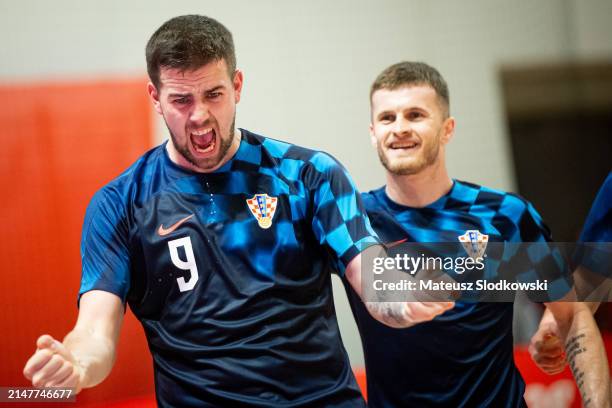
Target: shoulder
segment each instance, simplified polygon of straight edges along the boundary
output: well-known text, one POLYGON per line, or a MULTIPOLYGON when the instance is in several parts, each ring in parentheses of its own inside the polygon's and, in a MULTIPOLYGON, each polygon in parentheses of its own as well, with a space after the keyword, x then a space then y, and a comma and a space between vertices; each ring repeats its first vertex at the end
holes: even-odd
POLYGON ((380 188, 361 193, 361 197, 365 207, 368 212, 383 212, 387 211, 383 198, 385 186, 380 187, 380 188))
POLYGON ((584 225, 580 238, 580 242, 606 242, 612 240, 612 172, 610 172, 607 177, 602 186, 598 192, 586 219, 584 225))
POLYGON ((462 181, 457 180, 458 186, 463 195, 472 197, 471 203, 472 211, 477 212, 480 208, 485 210, 481 212, 488 212, 492 221, 502 234, 508 233, 513 236, 505 237, 509 240, 518 240, 528 242, 549 239, 550 231, 543 221, 541 216, 535 208, 533 204, 518 194, 462 181))
POLYGON ((245 136, 244 141, 249 145, 247 149, 261 149, 256 154, 261 156, 259 159, 261 166, 268 167, 272 166, 278 168, 284 176, 292 180, 315 181, 316 176, 330 175, 335 173, 347 175, 346 171, 339 161, 328 153, 308 148, 291 143, 256 134, 245 130, 245 136))
POLYGON ((457 185, 452 194, 452 198, 467 201, 474 206, 485 207, 491 210, 502 214, 514 220, 518 221, 523 213, 529 209, 535 210, 530 202, 518 194, 459 180, 456 180, 457 185))
POLYGON ((589 218, 594 217, 601 217, 607 213, 611 212, 612 194, 612 173, 611 171, 597 193, 590 211, 589 218))
POLYGON ((97 211, 101 208, 107 208, 115 213, 123 212, 129 204, 130 200, 134 199, 139 191, 144 191, 143 186, 151 182, 153 174, 158 171, 163 159, 163 151, 164 145, 160 145, 150 150, 144 154, 129 167, 116 177, 95 192, 88 206, 88 213, 97 211))

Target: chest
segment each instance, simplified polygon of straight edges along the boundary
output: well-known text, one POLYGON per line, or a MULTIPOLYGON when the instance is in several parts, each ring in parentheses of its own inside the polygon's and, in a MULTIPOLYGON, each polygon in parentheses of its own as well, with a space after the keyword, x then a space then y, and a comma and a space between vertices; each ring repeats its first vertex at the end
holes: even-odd
POLYGON ((322 270, 320 248, 316 244, 310 227, 299 206, 306 206, 302 198, 288 193, 268 190, 270 194, 255 188, 238 191, 217 191, 165 192, 156 195, 144 205, 134 208, 130 236, 130 248, 132 259, 130 302, 145 315, 159 315, 175 305, 185 306, 185 301, 191 307, 216 313, 246 300, 263 296, 283 288, 290 292, 309 285, 318 286, 321 282, 313 275, 322 270))

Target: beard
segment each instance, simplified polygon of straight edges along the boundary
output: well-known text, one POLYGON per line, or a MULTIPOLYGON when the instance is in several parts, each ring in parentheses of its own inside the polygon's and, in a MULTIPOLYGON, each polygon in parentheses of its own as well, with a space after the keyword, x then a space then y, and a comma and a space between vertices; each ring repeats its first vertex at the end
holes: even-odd
POLYGON ((219 147, 218 154, 214 157, 202 159, 197 159, 189 149, 188 144, 190 140, 189 132, 185 132, 186 136, 185 144, 180 145, 176 137, 166 122, 167 127, 174 146, 177 152, 187 161, 199 169, 203 170, 207 170, 218 165, 225 156, 232 145, 235 135, 235 113, 230 128, 228 137, 226 139, 220 135, 215 135, 216 138, 215 143, 219 143, 219 147))
POLYGON ((396 175, 413 175, 419 173, 436 162, 440 148, 440 133, 438 133, 435 138, 428 144, 421 144, 422 151, 420 153, 417 157, 407 159, 403 158, 396 159, 391 162, 383 149, 381 142, 377 143, 377 150, 379 157, 381 163, 389 173, 396 175))

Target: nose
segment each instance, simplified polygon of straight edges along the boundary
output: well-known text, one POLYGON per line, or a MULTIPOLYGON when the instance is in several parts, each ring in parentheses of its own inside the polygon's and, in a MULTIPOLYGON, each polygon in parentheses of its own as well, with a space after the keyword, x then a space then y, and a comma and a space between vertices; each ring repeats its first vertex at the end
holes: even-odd
POLYGON ((397 136, 401 136, 408 135, 410 132, 410 121, 403 117, 403 115, 399 115, 396 120, 394 124, 393 131, 397 136))
POLYGON ((196 102, 194 106, 190 116, 190 121, 197 125, 200 125, 207 121, 210 116, 209 108, 207 104, 202 102, 196 102))

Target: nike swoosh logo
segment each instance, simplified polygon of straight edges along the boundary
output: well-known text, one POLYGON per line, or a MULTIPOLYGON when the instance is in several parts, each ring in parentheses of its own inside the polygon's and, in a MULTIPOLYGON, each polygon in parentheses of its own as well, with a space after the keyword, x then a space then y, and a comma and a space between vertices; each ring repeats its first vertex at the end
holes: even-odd
POLYGON ((404 239, 392 242, 385 244, 386 249, 387 248, 391 248, 401 244, 407 241, 408 239, 406 238, 404 239))
POLYGON ((178 221, 170 227, 166 228, 163 227, 163 223, 162 225, 161 223, 157 231, 158 235, 163 237, 173 232, 174 231, 181 225, 188 220, 193 217, 193 214, 190 215, 178 221))

